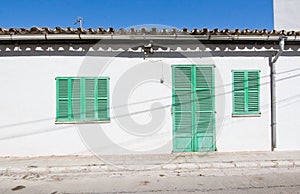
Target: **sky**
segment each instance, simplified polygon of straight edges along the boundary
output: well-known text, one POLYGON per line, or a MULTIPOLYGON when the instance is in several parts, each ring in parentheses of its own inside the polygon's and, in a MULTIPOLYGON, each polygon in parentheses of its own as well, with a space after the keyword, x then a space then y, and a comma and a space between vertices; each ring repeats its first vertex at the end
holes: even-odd
POLYGON ((34 26, 41 27, 47 27, 54 28, 55 26, 76 28, 80 26, 73 24, 78 16, 84 18, 83 28, 95 28, 102 27, 106 29, 111 26, 116 29, 125 28, 138 25, 153 24, 157 24, 175 27, 180 29, 185 28, 192 29, 196 28, 200 29, 204 28, 235 29, 273 29, 273 0, 17 0, 13 1, 7 0, 0 0, 0 27, 5 28, 29 28, 34 26))

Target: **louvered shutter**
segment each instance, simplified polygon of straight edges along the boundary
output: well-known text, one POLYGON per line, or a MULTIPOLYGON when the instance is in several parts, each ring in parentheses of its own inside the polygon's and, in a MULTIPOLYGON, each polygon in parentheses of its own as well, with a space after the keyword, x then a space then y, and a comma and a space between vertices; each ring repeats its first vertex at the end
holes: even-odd
POLYGON ((260 85, 260 74, 259 70, 239 70, 237 71, 233 71, 233 115, 244 115, 259 114, 260 112, 260 101, 259 97, 260 85))
POLYGON ((71 119, 74 120, 80 120, 82 116, 81 99, 81 80, 78 78, 70 78, 70 93, 71 107, 70 111, 71 119))
POLYGON ((58 78, 56 82, 57 92, 56 98, 57 106, 57 117, 56 115, 57 120, 68 120, 69 114, 68 107, 69 103, 68 90, 68 79, 60 78, 58 78))
POLYGON ((234 71, 233 74, 233 113, 236 114, 243 114, 246 110, 246 104, 245 83, 246 85, 245 76, 245 72, 243 71, 234 71))
POLYGON ((98 79, 97 82, 97 109, 98 119, 102 121, 107 120, 109 120, 109 91, 108 78, 104 78, 102 79, 98 79))
POLYGON ((101 121, 109 121, 109 78, 81 77, 57 77, 56 80, 56 103, 57 107, 56 112, 56 122, 78 122, 101 121))
POLYGON ((174 142, 174 151, 192 151, 192 117, 193 119, 192 110, 192 66, 182 66, 176 67, 176 65, 173 69, 173 108, 174 142))
POLYGON ((195 77, 195 111, 195 136, 194 151, 211 151, 215 150, 215 132, 214 125, 215 127, 214 96, 214 66, 196 66, 195 77))
POLYGON ((92 78, 85 78, 84 86, 85 90, 85 119, 88 120, 96 120, 96 99, 95 101, 96 93, 95 95, 96 80, 92 78))
POLYGON ((252 114, 259 114, 259 85, 260 87, 259 71, 249 71, 248 74, 248 104, 247 111, 252 114))
POLYGON ((173 107, 172 105, 173 112, 173 148, 175 152, 188 151, 211 151, 215 150, 215 134, 214 105, 214 66, 177 65, 173 65, 173 107))
POLYGON ((212 125, 209 124, 214 121, 212 119, 213 111, 213 100, 214 96, 211 94, 213 93, 212 88, 212 81, 213 77, 212 68, 210 67, 197 67, 196 76, 196 101, 195 99, 196 105, 197 118, 196 123, 198 124, 197 131, 200 132, 212 131, 212 125))

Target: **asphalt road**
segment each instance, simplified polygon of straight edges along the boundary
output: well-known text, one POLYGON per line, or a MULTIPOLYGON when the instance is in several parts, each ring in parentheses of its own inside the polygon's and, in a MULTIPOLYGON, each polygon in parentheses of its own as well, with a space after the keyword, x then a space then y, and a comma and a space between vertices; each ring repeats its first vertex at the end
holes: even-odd
POLYGON ((272 169, 243 169, 213 170, 181 171, 171 171, 121 172, 70 174, 13 174, 4 176, 0 176, 0 193, 46 193, 50 194, 69 193, 160 193, 223 193, 273 193, 300 193, 300 168, 284 169, 270 168, 272 169))

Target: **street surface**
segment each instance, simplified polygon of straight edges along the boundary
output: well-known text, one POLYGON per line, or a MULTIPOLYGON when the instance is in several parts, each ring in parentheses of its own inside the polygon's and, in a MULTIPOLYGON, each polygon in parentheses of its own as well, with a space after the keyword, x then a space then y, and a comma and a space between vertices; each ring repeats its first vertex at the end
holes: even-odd
POLYGON ((87 173, 45 174, 18 174, 4 175, 0 176, 0 193, 45 193, 49 194, 72 193, 81 193, 85 194, 92 193, 207 193, 211 194, 222 193, 245 193, 249 194, 260 193, 300 193, 300 168, 267 168, 265 169, 211 169, 183 171, 184 170, 168 171, 154 171, 134 171, 87 173))

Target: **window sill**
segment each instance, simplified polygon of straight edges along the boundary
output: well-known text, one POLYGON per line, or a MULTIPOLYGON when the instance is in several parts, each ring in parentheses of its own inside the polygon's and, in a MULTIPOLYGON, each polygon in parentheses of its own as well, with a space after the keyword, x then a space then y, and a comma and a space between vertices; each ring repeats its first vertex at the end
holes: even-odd
POLYGON ((261 113, 256 113, 258 114, 232 114, 233 119, 234 118, 245 117, 261 117, 261 113))
POLYGON ((55 121, 55 124, 98 124, 105 123, 109 123, 112 121, 108 120, 106 121, 55 121))

